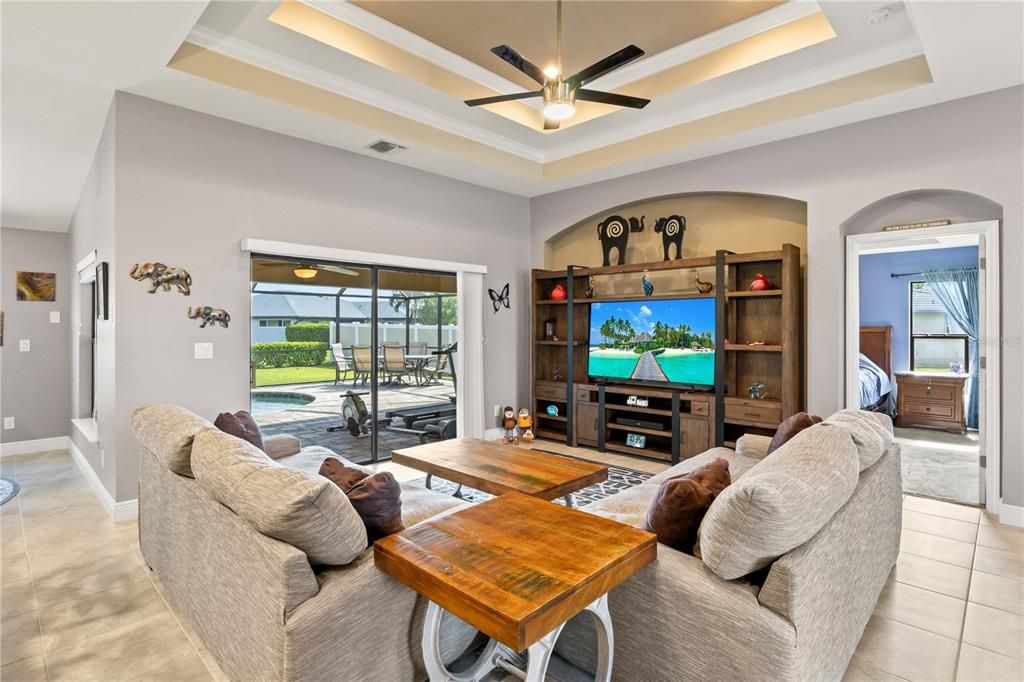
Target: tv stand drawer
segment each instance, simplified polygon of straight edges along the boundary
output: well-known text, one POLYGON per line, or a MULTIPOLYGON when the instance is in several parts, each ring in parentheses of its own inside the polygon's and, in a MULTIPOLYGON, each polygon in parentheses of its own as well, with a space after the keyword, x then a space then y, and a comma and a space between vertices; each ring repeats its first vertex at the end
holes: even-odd
POLYGON ((763 401, 736 399, 727 399, 725 406, 725 421, 731 421, 748 422, 776 426, 781 422, 781 406, 776 403, 767 403, 763 401))

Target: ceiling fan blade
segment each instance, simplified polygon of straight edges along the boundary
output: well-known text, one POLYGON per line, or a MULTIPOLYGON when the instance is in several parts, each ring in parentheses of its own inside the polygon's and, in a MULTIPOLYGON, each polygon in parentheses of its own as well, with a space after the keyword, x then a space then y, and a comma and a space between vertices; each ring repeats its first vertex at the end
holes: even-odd
POLYGON ((508 101, 518 100, 542 96, 542 91, 528 92, 508 94, 469 100, 464 101, 469 107, 478 106, 508 101))
POLYGON ((576 99, 578 100, 594 102, 629 108, 641 109, 645 107, 651 100, 624 95, 583 89, 576 90, 576 99))
POLYGON ((339 266, 329 265, 314 265, 313 267, 320 270, 332 272, 348 276, 357 276, 361 274, 357 271, 339 266))
POLYGON ((543 130, 554 130, 559 129, 560 125, 560 121, 557 121, 545 118, 543 130))
POLYGON ((568 79, 573 87, 579 87, 604 75, 642 56, 646 52, 634 45, 630 45, 582 70, 568 79))
POLYGON ((491 49, 494 54, 542 85, 545 84, 546 78, 542 70, 538 67, 526 59, 508 45, 501 45, 491 49))

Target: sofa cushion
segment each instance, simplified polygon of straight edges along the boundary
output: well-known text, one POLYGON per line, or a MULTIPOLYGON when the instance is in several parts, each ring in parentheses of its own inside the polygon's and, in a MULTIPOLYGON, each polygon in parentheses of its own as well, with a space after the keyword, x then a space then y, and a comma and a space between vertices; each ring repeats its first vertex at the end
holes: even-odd
POLYGON ((132 412, 131 422, 135 437, 142 446, 156 455, 166 468, 173 472, 184 476, 193 477, 191 465, 191 455, 194 437, 201 431, 214 428, 210 422, 179 406, 166 404, 139 407, 132 412))
POLYGON ((248 411, 239 411, 233 414, 228 412, 221 412, 214 421, 214 426, 224 432, 246 441, 250 443, 261 450, 266 451, 262 434, 259 425, 248 411))
POLYGON ((701 557, 706 565, 719 576, 726 579, 740 578, 768 565, 780 556, 801 545, 817 533, 848 500, 856 487, 859 475, 857 449, 847 430, 823 422, 801 432, 771 455, 762 460, 726 489, 712 504, 704 518, 699 531, 701 557))
POLYGON ((712 448, 702 453, 684 460, 649 479, 646 484, 659 484, 668 479, 690 472, 719 458, 725 459, 728 463, 731 479, 735 481, 760 462, 760 459, 754 457, 746 456, 728 448, 712 448))
POLYGON ((366 529, 369 545, 379 539, 403 530, 401 511, 402 506, 400 485, 390 472, 381 472, 369 474, 354 468, 346 467, 338 458, 328 457, 322 463, 319 473, 330 480, 344 492, 362 520, 366 529))
POLYGON ((332 483, 319 475, 280 465, 250 443, 215 429, 206 429, 196 436, 192 452, 192 463, 197 481, 212 497, 229 508, 264 534, 292 545, 306 553, 312 565, 343 565, 349 563, 367 547, 367 536, 363 523, 346 496, 332 483))
POLYGON ((322 446, 308 446, 302 448, 298 453, 276 459, 278 463, 291 468, 299 469, 308 473, 318 474, 323 461, 328 457, 337 459, 347 467, 369 474, 375 473, 373 469, 363 465, 356 464, 338 455, 333 451, 322 446))
POLYGON ((655 533, 660 543, 692 555, 699 526, 706 512, 714 500, 730 483, 728 462, 723 458, 718 458, 686 474, 662 482, 649 508, 642 528, 655 533))
POLYGON ((765 455, 770 454, 790 440, 801 431, 823 421, 820 416, 810 415, 805 412, 797 412, 786 419, 780 424, 770 442, 765 455))
POLYGON ((841 410, 828 418, 825 423, 837 426, 845 430, 850 434, 857 449, 859 464, 859 471, 863 471, 873 465, 894 442, 893 427, 891 418, 884 414, 860 410, 841 410))

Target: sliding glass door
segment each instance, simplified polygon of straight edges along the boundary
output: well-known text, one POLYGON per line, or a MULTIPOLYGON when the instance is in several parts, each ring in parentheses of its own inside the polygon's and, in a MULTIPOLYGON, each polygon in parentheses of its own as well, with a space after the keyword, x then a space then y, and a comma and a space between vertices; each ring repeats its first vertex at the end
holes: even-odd
POLYGON ((456 275, 330 262, 301 262, 294 259, 253 255, 252 260, 251 367, 251 410, 267 434, 289 433, 299 437, 303 445, 321 445, 359 464, 389 459, 394 449, 455 436, 455 341, 458 333, 456 275))

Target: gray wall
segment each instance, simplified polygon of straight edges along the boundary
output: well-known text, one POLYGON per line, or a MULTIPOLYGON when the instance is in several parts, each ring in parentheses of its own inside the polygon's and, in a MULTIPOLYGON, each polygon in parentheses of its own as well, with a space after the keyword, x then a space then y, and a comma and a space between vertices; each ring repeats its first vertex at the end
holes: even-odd
MULTIPOLYGON (((113 460, 105 456, 106 451, 115 449, 117 433, 115 428, 117 413, 115 382, 119 371, 116 361, 115 335, 117 290, 115 273, 119 262, 115 258, 115 189, 114 185, 115 111, 111 106, 92 166, 70 226, 71 256, 68 272, 75 278, 74 266, 95 249, 98 262, 106 261, 111 269, 110 285, 108 293, 110 319, 106 321, 97 320, 97 358, 95 373, 99 444, 90 443, 75 427, 71 432, 72 441, 87 460, 112 496, 116 490, 117 468, 113 460)), ((83 288, 75 285, 72 289, 70 340, 72 351, 71 382, 72 412, 77 417, 89 417, 89 385, 79 377, 87 376, 90 349, 88 341, 90 320, 83 315, 83 309, 90 310, 90 306, 82 300, 83 288)))
POLYGON ((16 429, 0 431, 0 442, 6 443, 64 436, 68 435, 70 428, 70 403, 71 387, 69 378, 70 356, 68 329, 70 325, 70 292, 69 239, 67 234, 8 228, 4 227, 0 232, 0 308, 5 314, 4 345, 0 352, 0 370, 2 389, 0 407, 3 417, 15 417, 16 429), (52 302, 16 301, 16 271, 52 272, 56 274, 56 300, 52 302), (20 339, 28 339, 32 346, 30 352, 19 352, 20 339), (50 322, 51 311, 60 312, 60 322, 56 324, 50 322))
MULTIPOLYGON (((605 207, 613 207, 644 198, 693 191, 734 191, 783 196, 806 201, 808 210, 807 287, 808 308, 807 333, 808 407, 824 415, 840 408, 844 399, 844 224, 856 215, 856 231, 877 229, 890 217, 927 219, 947 217, 972 220, 998 217, 1001 206, 1004 288, 1002 303, 1003 423, 1002 431, 1004 500, 1009 504, 1024 506, 1024 433, 1022 387, 1024 383, 1024 297, 1018 296, 1015 275, 1024 254, 1024 204, 1023 87, 1016 87, 753 148, 628 176, 534 198, 530 205, 532 263, 543 263, 544 241, 605 207), (884 198, 920 190, 950 190, 986 198, 982 200, 932 199, 925 194, 896 206, 884 204, 878 211, 861 212, 884 198)), ((935 192, 936 196, 949 197, 950 192, 935 192)))
POLYGON ((485 404, 523 403, 528 393, 526 374, 529 252, 529 201, 522 198, 136 97, 118 93, 114 106, 116 260, 111 252, 117 350, 115 434, 113 442, 102 433, 108 469, 116 452, 116 500, 132 499, 137 495, 138 451, 128 421, 134 407, 159 402, 178 403, 212 419, 219 411, 248 408, 249 314, 249 258, 238 248, 242 238, 260 238, 488 265, 485 286, 497 288, 511 281, 512 310, 485 314, 485 404), (157 261, 189 269, 194 281, 190 298, 174 293, 146 294, 147 286, 127 276, 131 263, 157 261), (187 306, 208 305, 228 309, 235 321, 229 329, 200 327, 185 315, 187 306), (213 341, 214 360, 193 360, 194 342, 213 341))

